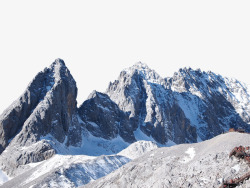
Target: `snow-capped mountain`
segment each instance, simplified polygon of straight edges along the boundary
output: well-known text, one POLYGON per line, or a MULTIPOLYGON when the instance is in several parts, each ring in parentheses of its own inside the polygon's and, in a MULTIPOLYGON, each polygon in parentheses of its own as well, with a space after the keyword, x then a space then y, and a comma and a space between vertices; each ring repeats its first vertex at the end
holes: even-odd
POLYGON ((0 163, 1 169, 5 171, 8 175, 16 175, 15 171, 20 165, 24 165, 30 163, 43 161, 53 156, 56 152, 56 148, 52 146, 49 139, 43 139, 43 137, 50 135, 59 142, 69 146, 80 146, 82 137, 80 124, 78 121, 76 97, 77 95, 77 90, 76 83, 62 60, 58 59, 48 68, 46 68, 35 77, 21 97, 12 104, 0 117, 0 144, 1 148, 0 163))
POLYGON ((123 111, 127 113, 134 131, 138 129, 148 136, 154 138, 158 143, 165 144, 170 140, 178 144, 183 143, 195 142, 211 138, 231 128, 243 127, 249 131, 249 102, 250 98, 245 85, 236 80, 226 78, 211 72, 202 72, 199 70, 195 70, 184 68, 175 73, 172 78, 161 78, 155 71, 150 69, 146 64, 138 63, 130 68, 123 70, 116 81, 110 84, 106 92, 110 97, 119 107, 123 111))
MULTIPOLYGON (((27 175, 41 167, 39 162, 44 164, 55 156, 92 156, 89 162, 81 161, 81 165, 75 165, 76 171, 81 171, 83 163, 88 166, 94 163, 98 164, 105 158, 110 169, 101 175, 92 175, 99 172, 91 172, 91 178, 86 176, 89 181, 94 180, 109 173, 139 155, 131 155, 135 150, 129 150, 129 154, 123 153, 124 157, 110 157, 98 158, 98 156, 116 154, 127 148, 130 144, 140 140, 153 141, 159 146, 170 146, 183 143, 193 143, 212 138, 226 131, 231 127, 236 128, 241 127, 249 131, 250 112, 248 88, 242 83, 234 79, 224 78, 211 72, 204 72, 185 68, 181 69, 170 78, 163 78, 146 65, 140 62, 129 68, 122 71, 116 81, 110 83, 105 93, 94 91, 90 94, 87 100, 77 108, 77 87, 75 81, 63 60, 57 59, 50 67, 37 74, 25 91, 0 117, 0 175, 2 183, 10 179, 17 182, 17 177, 24 179, 23 173, 27 175), (135 156, 130 159, 128 155, 135 156)), ((76 175, 70 179, 65 176, 67 182, 74 187, 83 184, 76 175)), ((145 148, 154 148, 154 145, 145 145, 141 148, 139 143, 136 150, 139 154, 144 153, 145 148)), ((55 167, 65 173, 69 169, 59 164, 55 167)), ((62 177, 53 174, 45 177, 62 177)), ((39 183, 46 181, 39 177, 39 183)), ((67 163, 75 164, 73 159, 67 163)), ((85 171, 85 175, 90 173, 85 171)))

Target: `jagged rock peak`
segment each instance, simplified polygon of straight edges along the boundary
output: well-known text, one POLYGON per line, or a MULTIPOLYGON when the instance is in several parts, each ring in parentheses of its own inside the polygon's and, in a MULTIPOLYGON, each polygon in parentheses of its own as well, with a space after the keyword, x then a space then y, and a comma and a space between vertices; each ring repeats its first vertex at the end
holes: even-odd
POLYGON ((63 60, 59 58, 57 58, 52 64, 51 66, 56 65, 66 66, 64 60, 63 60))
POLYGON ((132 66, 135 68, 140 69, 149 69, 148 65, 140 61, 136 63, 132 66))
MULTIPOLYGON (((65 62, 61 59, 57 58, 59 59, 57 59, 52 63, 48 69, 52 71, 54 73, 53 77, 55 78, 55 81, 59 81, 61 79, 67 79, 68 81, 68 78, 71 83, 75 85, 76 82, 75 81, 70 73, 69 69, 66 66, 65 62)), ((46 67, 45 70, 47 69, 46 67)))
POLYGON ((183 75, 185 77, 191 75, 197 75, 201 76, 203 74, 209 74, 208 72, 202 71, 199 67, 198 69, 194 69, 190 67, 183 67, 185 68, 180 68, 178 71, 173 74, 176 75, 183 75))
POLYGON ((177 76, 178 75, 180 76, 189 78, 190 76, 193 77, 193 76, 198 77, 196 76, 201 77, 205 77, 203 76, 209 77, 215 79, 219 79, 217 78, 221 79, 226 78, 227 80, 227 78, 222 76, 219 74, 215 73, 210 70, 206 71, 202 71, 200 68, 194 69, 190 67, 183 67, 185 68, 181 68, 176 72, 175 72, 173 77, 177 76))
POLYGON ((33 162, 38 162, 53 156, 57 149, 48 140, 53 139, 57 142, 67 145, 78 146, 81 144, 81 128, 78 121, 77 114, 77 104, 76 100, 77 94, 77 90, 76 83, 62 59, 57 59, 52 63, 50 67, 45 69, 37 74, 23 94, 17 99, 15 103, 8 108, 0 118, 0 154, 0 161, 5 161, 5 163, 0 164, 0 168, 6 168, 9 174, 13 173, 12 171, 21 165, 33 162), (19 149, 22 147, 26 148, 31 147, 35 147, 35 149, 31 151, 28 149, 19 149), (43 139, 48 136, 52 137, 49 139, 43 139), (8 158, 11 152, 12 158, 8 158), (12 166, 14 168, 9 168, 8 166, 12 166), (5 149, 6 152, 2 153, 5 149))
POLYGON ((132 77, 136 74, 139 75, 145 80, 152 83, 156 83, 161 84, 163 80, 163 79, 156 71, 152 69, 146 64, 141 62, 137 62, 132 66, 123 70, 120 74, 120 77, 132 77))
POLYGON ((91 92, 87 99, 88 100, 96 97, 100 97, 105 98, 107 95, 103 93, 99 92, 95 90, 91 92))
POLYGON ((132 66, 125 69, 122 71, 131 72, 136 70, 138 71, 142 71, 146 72, 144 71, 149 72, 154 71, 155 73, 155 71, 151 69, 148 65, 139 61, 140 62, 137 62, 133 65, 132 66))

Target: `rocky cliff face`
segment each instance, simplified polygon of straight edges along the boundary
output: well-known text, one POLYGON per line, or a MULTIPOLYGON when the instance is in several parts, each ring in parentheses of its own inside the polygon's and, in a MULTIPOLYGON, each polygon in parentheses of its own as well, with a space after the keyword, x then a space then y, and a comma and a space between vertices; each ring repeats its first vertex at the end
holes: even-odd
POLYGON ((138 127, 145 134, 154 138, 158 143, 165 144, 170 140, 176 143, 194 142, 211 138, 227 130, 231 127, 237 128, 242 127, 249 131, 249 95, 247 92, 247 87, 236 80, 228 79, 210 72, 202 72, 199 70, 195 70, 184 68, 175 73, 173 77, 163 79, 153 70, 143 63, 138 63, 133 66, 121 72, 119 79, 110 84, 106 92, 113 101, 117 103, 120 109, 128 113, 135 131, 138 127))
POLYGON ((126 113, 119 109, 116 103, 115 103, 105 94, 98 92, 94 91, 94 92, 90 94, 89 98, 80 106, 79 111, 79 115, 85 123, 87 130, 97 137, 101 137, 107 139, 113 139, 120 135, 125 141, 130 143, 136 141, 133 133, 133 129, 130 125, 129 119, 126 113))
POLYGON ((194 70, 185 68, 180 70, 171 78, 165 79, 167 87, 173 91, 175 97, 186 116, 197 129, 198 136, 203 140, 211 138, 229 129, 231 127, 235 128, 242 127, 249 131, 249 127, 248 125, 249 121, 248 117, 249 111, 249 95, 247 92, 247 87, 236 80, 232 79, 224 78, 221 76, 211 72, 203 72, 199 70, 194 70))
POLYGON ((52 146, 48 139, 42 139, 49 135, 61 143, 68 145, 78 146, 81 142, 81 131, 77 116, 77 101, 76 103, 77 90, 76 83, 62 60, 57 59, 50 67, 39 73, 29 85, 24 94, 7 109, 0 118, 0 143, 2 153, 0 157, 1 167, 8 172, 20 166, 28 163, 41 161, 50 158, 56 152, 56 148, 52 146))
POLYGON ((109 85, 107 92, 111 99, 117 103, 120 109, 128 113, 134 130, 139 129, 148 136, 152 136, 156 141, 162 144, 166 144, 170 140, 177 143, 194 142, 196 141, 196 134, 195 127, 191 126, 190 122, 184 115, 183 111, 175 101, 172 91, 166 88, 166 83, 164 79, 159 76, 156 72, 152 70, 146 65, 139 62, 132 67, 127 69, 122 72, 117 80, 109 85))
POLYGON ((86 147, 91 148, 91 144, 102 147, 101 151, 112 153, 118 152, 121 148, 117 149, 118 142, 111 140, 119 140, 119 144, 125 146, 140 139, 153 140, 160 144, 165 145, 185 143, 191 143, 211 138, 227 130, 231 127, 237 128, 242 127, 249 131, 250 115, 250 97, 246 86, 238 81, 222 77, 211 72, 205 72, 185 68, 178 71, 170 78, 162 78, 153 70, 143 63, 138 63, 131 67, 122 71, 117 80, 110 84, 105 94, 94 91, 78 110, 76 101, 77 93, 76 83, 62 59, 57 59, 50 67, 39 73, 29 85, 21 97, 10 106, 0 117, 0 168, 10 175, 16 176, 22 165, 47 159, 66 148, 69 155, 73 150, 67 149, 73 147, 78 153, 86 154, 86 147))

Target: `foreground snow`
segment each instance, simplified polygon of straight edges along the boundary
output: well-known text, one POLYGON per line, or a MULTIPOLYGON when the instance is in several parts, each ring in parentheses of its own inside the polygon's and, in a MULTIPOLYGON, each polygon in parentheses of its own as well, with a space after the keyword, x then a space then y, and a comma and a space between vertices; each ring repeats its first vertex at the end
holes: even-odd
POLYGON ((9 178, 1 169, 0 171, 0 185, 3 184, 3 183, 8 181, 9 179, 9 178))
MULTIPOLYGON (((59 154, 45 161, 38 163, 33 163, 29 164, 24 167, 27 171, 3 184, 1 187, 7 188, 12 187, 55 187, 70 188, 82 186, 91 187, 144 187, 210 187, 219 187, 224 179, 229 179, 241 176, 250 170, 249 166, 243 161, 228 157, 231 150, 236 146, 242 145, 246 146, 250 144, 250 134, 228 133, 216 137, 210 140, 193 144, 185 144, 168 147, 158 148, 154 142, 148 141, 139 141, 132 144, 130 146, 116 154, 111 155, 91 156, 75 153, 75 155, 59 154)), ((245 188, 250 187, 250 181, 248 180, 240 187, 245 188)), ((94 146, 93 150, 95 154, 98 148, 94 146)), ((2 175, 0 171, 1 179, 2 175)))
POLYGON ((154 150, 155 149, 159 147, 153 142, 147 141, 137 141, 137 142, 132 144, 127 148, 118 153, 118 155, 124 156, 131 159, 135 159, 141 156, 147 152, 154 150))
POLYGON ((190 147, 190 149, 189 147, 185 153, 189 155, 188 158, 186 155, 181 162, 184 163, 186 163, 192 160, 195 156, 195 149, 192 147, 190 147))
MULTIPOLYGON (((77 187, 88 183, 104 176, 119 168, 123 165, 136 158, 141 156, 147 152, 157 148, 157 146, 155 143, 148 141, 140 141, 130 145, 130 146, 122 151, 116 155, 87 156, 87 155, 57 155, 45 161, 37 163, 33 163, 29 164, 30 170, 28 170, 24 173, 14 178, 10 181, 1 186, 7 188, 10 187, 33 187, 31 186, 40 187, 56 187, 60 188, 77 187)), ((94 147, 92 151, 93 151, 97 150, 97 147, 94 147)), ((28 167, 24 168, 27 169, 28 167)))
MULTIPOLYGON (((194 144, 184 144, 166 148, 161 148, 154 150, 131 162, 123 166, 114 172, 83 187, 113 187, 121 188, 134 187, 141 187, 145 188, 150 187, 189 187, 196 188, 205 187, 209 188, 213 187, 218 188, 221 184, 223 179, 231 179, 244 174, 250 171, 250 167, 243 161, 234 158, 229 158, 230 151, 236 146, 243 145, 245 146, 250 145, 250 134, 230 133, 220 135, 210 140, 194 144)), ((250 187, 250 182, 248 179, 241 187, 247 188, 250 187)))

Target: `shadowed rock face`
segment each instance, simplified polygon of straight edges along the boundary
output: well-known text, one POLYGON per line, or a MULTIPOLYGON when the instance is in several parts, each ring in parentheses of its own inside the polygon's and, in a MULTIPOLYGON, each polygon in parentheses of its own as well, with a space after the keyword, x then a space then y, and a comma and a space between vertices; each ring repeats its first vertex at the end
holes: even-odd
POLYGON ((115 138, 120 134, 120 135, 125 141, 130 143, 136 141, 133 134, 133 130, 130 124, 128 116, 122 111, 119 108, 116 103, 115 103, 105 94, 99 92, 93 91, 95 92, 91 93, 87 100, 80 106, 79 111, 79 115, 86 125, 87 130, 97 137, 101 137, 109 140, 115 138))
POLYGON ((51 157, 56 152, 55 150, 48 141, 39 141, 47 135, 50 135, 58 141, 67 145, 77 146, 81 144, 81 130, 77 115, 77 104, 76 100, 77 94, 77 89, 75 81, 61 59, 57 59, 49 68, 45 68, 43 72, 40 72, 30 84, 22 96, 9 107, 3 114, 0 120, 0 136, 1 152, 6 148, 0 157, 1 165, 4 169, 11 167, 14 169, 20 165, 32 162, 37 162, 51 157), (10 153, 11 153, 11 157, 9 158, 10 153))
POLYGON ((163 79, 155 72, 142 63, 139 63, 134 66, 122 72, 119 77, 115 82, 110 84, 106 92, 110 97, 114 101, 118 104, 119 108, 123 110, 129 114, 130 123, 134 130, 138 128, 148 136, 153 137, 158 143, 165 144, 170 140, 177 143, 196 142, 197 136, 195 127, 191 125, 189 120, 185 116, 183 111, 176 102, 172 91, 166 88, 164 79, 163 79))
POLYGON ((173 77, 162 79, 155 71, 150 69, 147 65, 139 63, 122 71, 118 79, 110 84, 106 92, 113 101, 118 105, 120 109, 128 113, 131 125, 135 130, 139 127, 146 135, 151 136, 159 143, 164 144, 170 140, 178 144, 189 142, 195 142, 199 139, 204 140, 211 138, 227 130, 231 127, 237 128, 243 127, 250 132, 249 124, 250 102, 250 98, 246 86, 235 80, 222 77, 211 72, 202 72, 199 70, 195 70, 184 68, 175 73, 173 77))
POLYGON ((77 90, 76 83, 62 59, 57 59, 51 66, 38 74, 25 91, 0 117, 0 167, 9 175, 15 175, 15 170, 24 164, 41 161, 52 157, 55 153, 59 153, 61 148, 72 146, 77 147, 84 146, 82 139, 90 133, 94 136, 109 140, 120 137, 126 142, 131 143, 139 139, 148 137, 163 145, 173 142, 177 144, 184 143, 191 143, 211 138, 227 130, 231 127, 237 128, 242 127, 249 131, 250 115, 250 97, 246 87, 238 81, 222 77, 211 72, 203 72, 199 70, 181 69, 171 78, 162 78, 145 64, 139 63, 121 72, 117 80, 110 84, 105 94, 94 91, 84 103, 77 110, 77 90))
POLYGON ((7 109, 3 113, 0 118, 0 154, 6 148, 9 143, 10 139, 12 139, 21 129, 24 123, 31 114, 38 104, 45 96, 47 92, 46 88, 46 84, 47 86, 51 85, 52 80, 51 77, 45 75, 50 75, 48 69, 43 72, 38 73, 34 80, 30 83, 28 87, 22 96, 17 100, 7 109))

